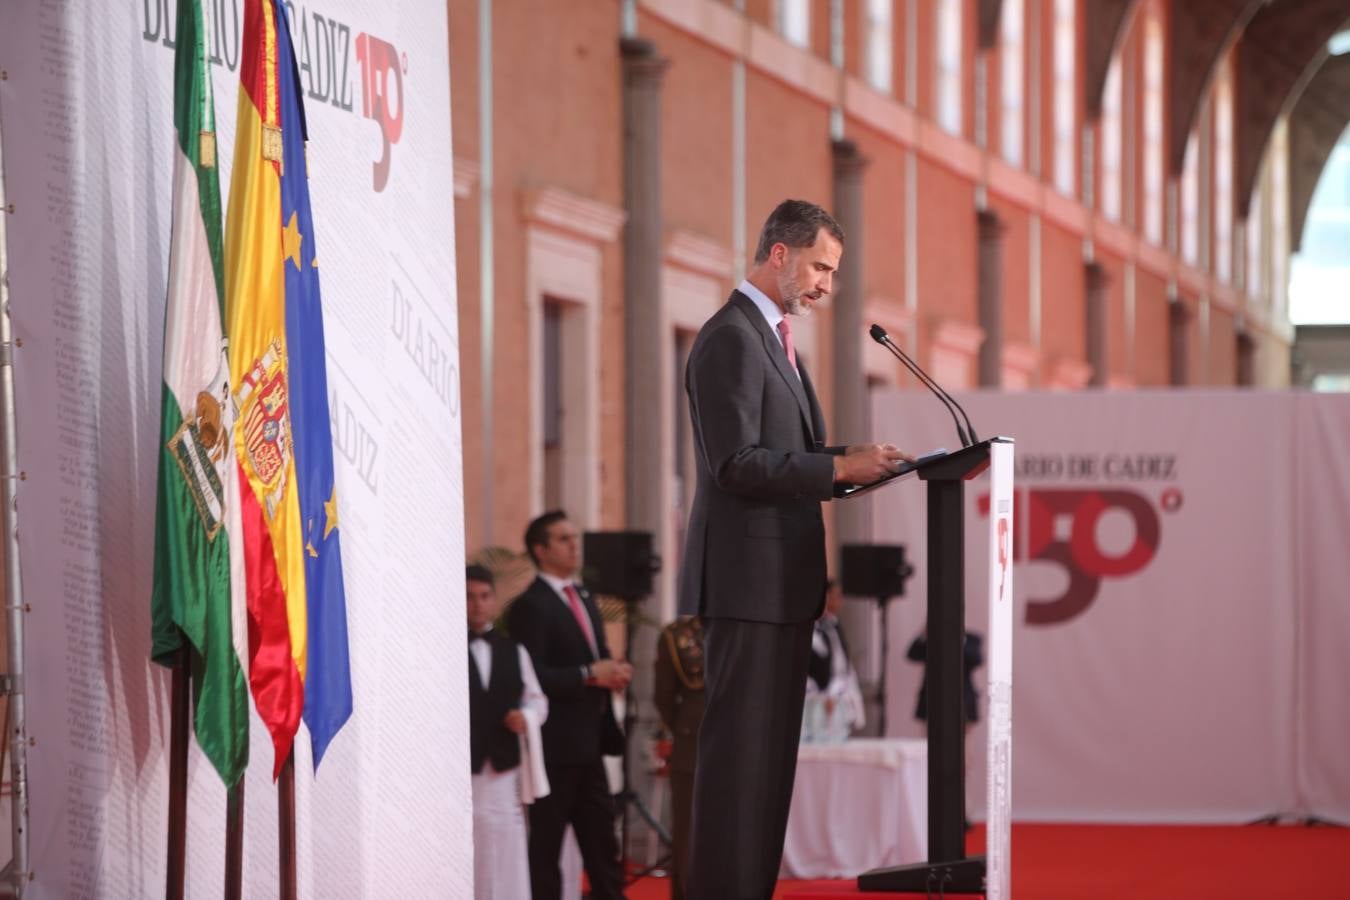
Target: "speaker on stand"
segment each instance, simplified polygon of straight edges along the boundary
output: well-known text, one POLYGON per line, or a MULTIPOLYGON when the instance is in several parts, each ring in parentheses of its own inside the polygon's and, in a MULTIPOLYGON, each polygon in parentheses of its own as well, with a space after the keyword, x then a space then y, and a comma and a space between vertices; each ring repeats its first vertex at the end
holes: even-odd
MULTIPOLYGON (((654 576, 662 570, 662 559, 652 550, 652 533, 634 531, 584 532, 582 582, 593 595, 614 597, 623 601, 625 610, 626 654, 631 661, 634 652, 640 605, 652 592, 654 576)), ((624 749, 622 768, 622 789, 619 796, 621 808, 621 854, 627 860, 630 825, 630 806, 645 821, 667 849, 671 846, 671 835, 648 809, 641 797, 633 788, 630 770, 632 753, 632 736, 637 719, 635 691, 631 680, 626 690, 623 721, 624 749)), ((669 862, 669 850, 652 865, 629 874, 625 864, 625 879, 629 884, 669 862)))
POLYGON ((878 736, 886 737, 888 638, 888 604, 893 597, 903 597, 905 590, 905 583, 913 573, 913 568, 907 563, 905 545, 846 544, 841 547, 841 563, 840 584, 845 596, 873 598, 880 610, 881 649, 876 699, 878 706, 878 736))

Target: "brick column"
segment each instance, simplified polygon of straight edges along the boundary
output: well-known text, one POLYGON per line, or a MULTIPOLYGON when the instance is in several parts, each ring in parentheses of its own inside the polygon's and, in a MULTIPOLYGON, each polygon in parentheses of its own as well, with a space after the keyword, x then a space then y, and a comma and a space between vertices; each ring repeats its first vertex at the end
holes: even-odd
MULTIPOLYGON (((622 37, 624 205, 626 216, 623 241, 625 365, 624 529, 652 533, 654 549, 663 547, 670 526, 663 503, 671 473, 663 471, 664 450, 674 442, 673 424, 662 414, 662 351, 670 339, 662 315, 663 214, 661 184, 661 87, 668 61, 659 57, 651 41, 622 37)), ((637 709, 625 710, 625 723, 633 756, 628 765, 631 788, 640 796, 648 795, 651 777, 636 761, 644 758, 654 716, 652 705, 654 642, 648 637, 625 649, 627 659, 634 664, 633 697, 638 698, 637 709)), ((627 807, 623 812, 630 840, 645 840, 646 828, 627 807)), ((661 605, 648 599, 643 605, 648 616, 661 605)), ((630 846, 620 850, 627 856, 630 846)))
POLYGON ((1169 384, 1174 387, 1186 386, 1190 382, 1189 363, 1189 326, 1192 314, 1183 301, 1178 297, 1170 299, 1168 307, 1169 335, 1169 384))
POLYGON ((1092 370, 1089 379, 1089 387, 1100 388, 1106 386, 1109 374, 1108 351, 1108 323, 1106 290, 1110 280, 1103 266, 1095 261, 1085 264, 1086 299, 1085 322, 1086 326, 1085 343, 1087 361, 1092 370))
POLYGON ((1236 383, 1238 387, 1252 387, 1256 385, 1255 372, 1256 341, 1251 332, 1244 327, 1238 331, 1236 338, 1237 345, 1236 356, 1236 383))
MULTIPOLYGON (((839 140, 832 142, 834 214, 845 234, 845 246, 831 304, 833 340, 833 423, 829 436, 832 444, 864 442, 868 438, 869 408, 866 380, 860 353, 866 326, 863 321, 865 282, 863 192, 863 174, 868 163, 851 140, 839 140)), ((835 535, 838 544, 867 541, 870 534, 870 517, 868 508, 856 500, 836 506, 835 535)))
POLYGON ((626 37, 620 41, 623 75, 624 153, 624 199, 626 215, 624 238, 625 416, 625 528, 659 533, 666 521, 660 506, 665 473, 653 471, 653 463, 663 458, 662 449, 672 439, 670 425, 661 418, 661 373, 655 361, 660 359, 664 338, 661 311, 661 286, 663 214, 661 188, 661 86, 668 62, 658 56, 651 41, 626 37))
MULTIPOLYGON (((866 283, 864 251, 865 221, 863 206, 864 173, 868 163, 851 140, 840 140, 832 142, 834 213, 845 234, 845 246, 831 307, 833 338, 833 421, 829 436, 830 444, 852 444, 876 439, 903 442, 903 432, 885 423, 872 430, 869 399, 861 351, 867 325, 863 318, 866 283)), ((840 578, 838 547, 852 543, 868 543, 872 540, 870 496, 834 504, 833 555, 832 578, 840 578)), ((840 613, 844 631, 850 635, 854 666, 865 680, 875 668, 870 641, 860 639, 878 627, 876 613, 871 604, 848 603, 840 613)), ((867 703, 868 733, 874 733, 878 718, 875 703, 867 703)), ((870 696, 874 684, 865 686, 870 696)))
POLYGON ((979 351, 978 366, 978 384, 982 387, 1001 387, 1003 358, 1003 309, 1001 288, 1003 239, 1006 229, 998 215, 989 209, 977 212, 978 232, 977 288, 979 324, 985 335, 979 351))

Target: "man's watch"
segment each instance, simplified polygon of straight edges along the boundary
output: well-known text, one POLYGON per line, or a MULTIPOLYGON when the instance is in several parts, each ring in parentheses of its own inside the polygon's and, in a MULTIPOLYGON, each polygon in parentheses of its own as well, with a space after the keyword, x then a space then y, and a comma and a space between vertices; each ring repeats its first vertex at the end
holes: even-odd
POLYGON ((592 664, 583 664, 581 668, 584 683, 589 683, 592 679, 592 664))

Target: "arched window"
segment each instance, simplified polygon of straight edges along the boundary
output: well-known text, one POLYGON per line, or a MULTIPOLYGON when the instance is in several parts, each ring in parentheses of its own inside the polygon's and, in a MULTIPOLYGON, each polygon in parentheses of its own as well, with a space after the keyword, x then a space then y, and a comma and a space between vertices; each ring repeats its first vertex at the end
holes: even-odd
POLYGON ((1013 165, 1020 166, 1023 160, 1024 104, 1024 10, 1022 0, 1004 0, 1001 16, 1001 149, 1003 158, 1013 165))
POLYGON ((864 38, 865 44, 864 69, 865 79, 870 86, 883 93, 891 94, 893 83, 893 0, 867 0, 865 13, 864 38))
POLYGON ((1149 5, 1145 28, 1144 61, 1144 233, 1147 240, 1161 246, 1163 239, 1164 177, 1163 173, 1164 159, 1163 123, 1164 111, 1164 46, 1163 27, 1157 4, 1149 5))
POLYGON ((954 134, 961 134, 962 127, 962 0, 939 0, 937 17, 936 92, 937 123, 945 130, 954 134))
POLYGON ((1215 238, 1214 273, 1224 282, 1231 282, 1233 273, 1233 235, 1232 224, 1234 212, 1233 183, 1234 156, 1233 87, 1230 63, 1226 61, 1219 68, 1215 83, 1214 162, 1214 208, 1215 238))
POLYGON ((1099 207, 1105 217, 1113 221, 1121 220, 1122 196, 1123 118, 1122 113, 1122 59, 1117 55, 1109 66, 1104 86, 1099 130, 1101 182, 1099 196, 1099 207))
POLYGON ((810 0, 777 0, 776 10, 777 28, 780 34, 789 42, 799 47, 809 47, 811 27, 810 14, 810 0))
POLYGON ((1054 183, 1059 192, 1067 196, 1076 195, 1077 129, 1075 110, 1077 55, 1076 8, 1077 0, 1054 0, 1053 75, 1054 183))

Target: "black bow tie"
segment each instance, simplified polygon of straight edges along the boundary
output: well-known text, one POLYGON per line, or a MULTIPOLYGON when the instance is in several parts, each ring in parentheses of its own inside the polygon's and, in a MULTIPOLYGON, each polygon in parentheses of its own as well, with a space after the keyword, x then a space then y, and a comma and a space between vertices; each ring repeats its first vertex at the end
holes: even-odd
POLYGON ((487 640, 487 632, 481 633, 476 633, 470 629, 468 632, 468 639, 470 643, 476 640, 487 640))

